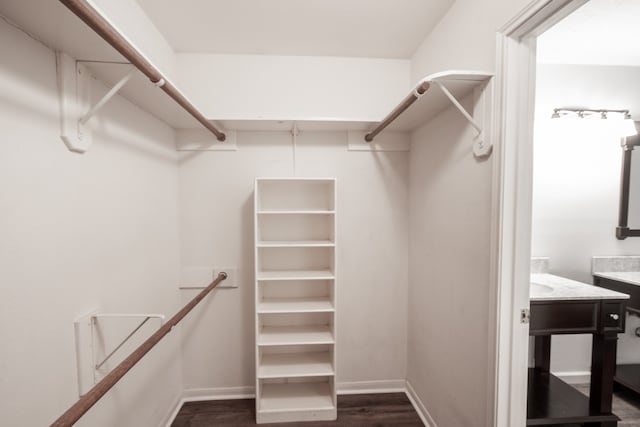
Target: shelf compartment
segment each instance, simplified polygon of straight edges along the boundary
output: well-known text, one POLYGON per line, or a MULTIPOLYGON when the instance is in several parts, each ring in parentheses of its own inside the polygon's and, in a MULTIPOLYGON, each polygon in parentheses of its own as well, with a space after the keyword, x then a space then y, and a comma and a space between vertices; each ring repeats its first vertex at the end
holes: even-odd
POLYGON ((295 348, 294 350, 286 349, 293 352, 266 352, 262 350, 263 353, 258 366, 258 379, 273 378, 315 377, 322 377, 335 375, 332 360, 332 353, 326 346, 309 347, 295 348), (313 351, 314 347, 320 347, 322 351, 313 351), (306 351, 300 351, 300 349, 306 349, 306 351))
POLYGON ((332 280, 301 280, 277 281, 262 281, 257 289, 258 296, 257 303, 257 309, 258 313, 282 313, 335 311, 334 298, 334 288, 332 280))
POLYGON ((334 243, 334 228, 335 220, 333 215, 312 215, 296 213, 295 214, 279 215, 262 215, 257 218, 257 243, 259 246, 264 243, 295 242, 302 242, 317 241, 334 243))
POLYGON ((330 297, 325 297, 288 298, 266 298, 259 302, 258 305, 257 310, 259 314, 270 313, 300 313, 323 312, 334 312, 334 307, 330 297))
POLYGON ((257 203, 256 207, 258 212, 263 211, 333 211, 335 208, 335 180, 324 178, 270 179, 260 178, 256 180, 257 192, 257 203))
POLYGON ((333 391, 332 380, 320 382, 302 382, 268 383, 262 384, 257 413, 257 422, 261 423, 294 421, 335 420, 337 413, 333 391))
POLYGON ((335 276, 333 272, 329 270, 278 270, 274 271, 262 271, 258 272, 257 281, 275 281, 298 280, 331 280, 335 278, 335 276))
POLYGON ((257 248, 258 254, 258 272, 271 271, 284 271, 301 270, 320 271, 333 270, 334 256, 334 247, 304 247, 300 248, 284 247, 257 248))
POLYGON ((620 420, 615 414, 602 414, 591 411, 589 407, 589 398, 552 374, 541 371, 531 367, 528 372, 527 415, 527 426, 544 425, 571 424, 614 422, 620 420))
POLYGON ((258 346, 304 345, 321 344, 334 344, 334 337, 331 325, 286 325, 276 326, 264 325, 261 329, 258 335, 258 346))

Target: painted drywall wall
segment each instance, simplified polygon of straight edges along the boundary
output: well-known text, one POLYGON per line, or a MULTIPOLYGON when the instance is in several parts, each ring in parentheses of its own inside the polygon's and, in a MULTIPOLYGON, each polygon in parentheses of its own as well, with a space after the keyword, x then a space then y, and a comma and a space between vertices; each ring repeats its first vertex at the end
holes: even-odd
POLYGON ((176 56, 172 48, 140 6, 136 0, 92 0, 91 2, 98 11, 123 35, 156 67, 166 76, 172 79, 176 78, 176 56))
MULTIPOLYGON (((59 138, 59 116, 54 52, 0 20, 0 128, 3 132, 0 162, 0 332, 2 343, 0 350, 0 409, 3 426, 49 425, 78 398, 73 320, 96 307, 111 313, 174 313, 178 304, 177 167, 171 129, 120 97, 115 97, 93 120, 94 144, 85 155, 69 152, 59 138)), ((173 332, 137 366, 76 425, 90 426, 157 426, 164 422, 181 391, 179 337, 173 332)), ((121 339, 137 321, 114 321, 106 326, 105 340, 115 334, 121 339)), ((152 322, 136 337, 137 342, 146 337, 157 323, 152 322)), ((107 90, 96 82, 93 86, 95 99, 107 90)))
MULTIPOLYGON (((635 237, 620 241, 615 237, 618 215, 622 151, 619 139, 597 126, 604 123, 599 120, 590 122, 550 118, 553 108, 572 106, 599 109, 629 109, 637 119, 640 112, 640 67, 538 64, 537 69, 532 233, 532 256, 550 256, 550 271, 555 274, 591 284, 591 257, 599 255, 638 255, 640 251, 640 240, 635 237)), ((552 370, 556 372, 587 372, 590 367, 590 337, 553 337, 552 370)), ((632 333, 640 324, 637 318, 629 316, 626 334, 619 336, 619 360, 640 362, 640 340, 632 333)), ((635 224, 640 226, 640 216, 636 215, 635 224)), ((630 223, 634 224, 634 218, 630 216, 630 223)))
POLYGON ((404 60, 357 58, 250 55, 177 54, 178 83, 187 96, 209 117, 216 119, 291 119, 333 118, 337 120, 372 121, 381 119, 408 93, 410 61, 404 60))
MULTIPOLYGON (((475 160, 471 151, 473 133, 457 111, 451 109, 413 135, 410 169, 410 223, 409 336, 407 378, 438 426, 480 426, 492 423, 495 344, 495 327, 489 323, 494 301, 488 300, 494 286, 490 282, 491 183, 493 158, 480 162, 475 160)), ((412 57, 411 70, 411 83, 428 74, 449 69, 470 69, 494 71, 496 60, 496 32, 530 2, 526 0, 457 0, 412 57)))
POLYGON ((411 63, 411 82, 415 83, 422 77, 432 73, 450 69, 470 69, 491 71, 495 70, 496 32, 528 4, 531 0, 457 0, 451 7, 412 56, 411 63))
POLYGON ((488 288, 489 266, 487 251, 490 235, 485 214, 490 208, 490 167, 485 163, 476 161, 472 154, 473 132, 467 128, 465 120, 457 110, 449 109, 413 134, 410 163, 410 266, 408 354, 408 380, 435 421, 436 425, 457 426, 483 425, 488 398, 486 394, 490 373, 486 368, 489 363, 489 317, 487 311, 490 305, 488 288))
MULTIPOLYGON (((254 362, 253 187, 255 176, 324 176, 337 178, 337 242, 337 322, 337 373, 338 389, 359 386, 353 383, 391 380, 402 385, 406 374, 406 358, 408 246, 408 152, 347 152, 347 135, 342 132, 300 132, 294 152, 289 132, 239 132, 237 151, 185 153, 180 163, 180 186, 182 266, 238 267, 240 288, 222 289, 185 323, 183 347, 185 389, 192 396, 204 396, 219 393, 221 387, 228 393, 251 392, 255 381, 254 362)), ((185 302, 196 291, 183 291, 185 302)))

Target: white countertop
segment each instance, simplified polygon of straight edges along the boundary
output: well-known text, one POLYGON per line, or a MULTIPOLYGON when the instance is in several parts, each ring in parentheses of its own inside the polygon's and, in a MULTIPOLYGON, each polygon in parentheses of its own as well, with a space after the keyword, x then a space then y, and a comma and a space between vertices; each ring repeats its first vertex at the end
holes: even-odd
POLYGON ((607 271, 605 272, 594 272, 592 275, 607 279, 610 279, 626 283, 633 285, 640 286, 640 271, 636 271, 614 272, 607 271))
MULTIPOLYGON (((629 299, 629 295, 613 291, 603 288, 587 284, 551 274, 531 274, 530 301, 579 300, 610 299, 629 299)), ((636 273, 639 280, 640 278, 640 273, 636 273)), ((614 273, 605 273, 609 275, 614 273)))

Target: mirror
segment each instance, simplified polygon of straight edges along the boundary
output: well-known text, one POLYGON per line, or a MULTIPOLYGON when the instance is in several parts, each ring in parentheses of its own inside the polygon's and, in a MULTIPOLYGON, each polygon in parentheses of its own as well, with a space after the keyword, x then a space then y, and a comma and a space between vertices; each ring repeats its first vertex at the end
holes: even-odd
POLYGON ((633 155, 635 147, 640 146, 640 135, 634 135, 625 139, 622 145, 623 153, 619 215, 618 226, 616 229, 616 236, 620 241, 629 237, 640 237, 640 154, 633 155))

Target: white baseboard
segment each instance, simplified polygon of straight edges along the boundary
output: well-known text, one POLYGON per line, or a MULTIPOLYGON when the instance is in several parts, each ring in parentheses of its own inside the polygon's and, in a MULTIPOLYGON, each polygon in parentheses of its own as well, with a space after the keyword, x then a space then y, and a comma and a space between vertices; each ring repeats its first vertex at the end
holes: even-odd
POLYGON ((590 384, 590 371, 565 371, 563 372, 553 372, 553 374, 565 382, 569 384, 590 384))
POLYGON ((175 398, 173 403, 171 407, 172 408, 165 418, 164 422, 160 424, 169 427, 170 427, 182 407, 184 400, 179 393, 175 398))
POLYGON ((190 389, 183 390, 183 400, 186 402, 192 402, 212 400, 227 400, 242 399, 255 398, 255 386, 240 386, 238 387, 206 388, 190 389))
POLYGON ((386 393, 401 392, 405 392, 405 380, 378 380, 374 381, 344 382, 337 383, 337 394, 341 395, 356 394, 386 393))
MULTIPOLYGON (((343 382, 337 384, 337 395, 403 392, 406 394, 419 415, 426 427, 437 427, 424 406, 417 397, 414 392, 409 383, 404 380, 377 380, 377 381, 343 382)), ((187 389, 183 391, 182 398, 176 400, 175 408, 171 411, 169 418, 165 424, 166 427, 170 427, 182 406, 186 402, 192 402, 214 400, 227 400, 255 398, 255 386, 241 386, 239 387, 209 388, 187 389)))
POLYGON ((406 381, 406 394, 408 398, 411 402, 422 421, 426 427, 438 427, 430 414, 410 383, 409 381, 406 381))

